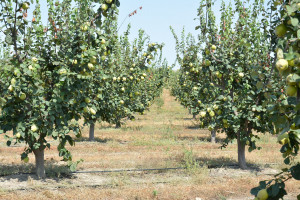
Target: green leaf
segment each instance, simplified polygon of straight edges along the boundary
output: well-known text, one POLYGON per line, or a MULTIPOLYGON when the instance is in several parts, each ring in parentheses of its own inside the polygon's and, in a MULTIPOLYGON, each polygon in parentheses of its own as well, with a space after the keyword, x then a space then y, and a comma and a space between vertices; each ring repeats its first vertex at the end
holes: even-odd
POLYGON ((300 164, 298 164, 296 165, 292 167, 291 167, 290 171, 291 169, 291 174, 294 179, 299 180, 300 180, 300 164))
POLYGON ((273 197, 277 196, 277 194, 278 194, 280 189, 278 183, 276 183, 270 187, 272 193, 271 193, 273 197))
POLYGON ((292 18, 291 21, 292 25, 296 27, 298 26, 299 20, 296 18, 292 18))
POLYGON ((286 158, 285 158, 284 162, 286 165, 290 164, 290 158, 288 157, 286 158))
POLYGON ((257 82, 256 86, 258 90, 261 90, 262 89, 264 84, 261 82, 257 82))

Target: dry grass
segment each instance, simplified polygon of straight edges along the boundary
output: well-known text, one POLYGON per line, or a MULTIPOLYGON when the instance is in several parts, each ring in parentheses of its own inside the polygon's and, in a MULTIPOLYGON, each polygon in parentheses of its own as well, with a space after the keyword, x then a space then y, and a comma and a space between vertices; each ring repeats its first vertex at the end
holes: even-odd
MULTIPOLYGON (((24 148, 23 144, 6 148, 4 139, 0 138, 0 174, 8 176, 0 177, 0 199, 194 199, 198 197, 205 199, 251 199, 250 189, 258 184, 260 180, 269 179, 282 165, 283 160, 279 151, 280 146, 276 142, 276 138, 268 134, 262 136, 262 142, 257 142, 263 150, 247 153, 246 158, 253 168, 249 170, 240 170, 233 167, 225 167, 237 164, 236 143, 230 144, 227 149, 220 150, 220 144, 209 144, 210 134, 207 130, 198 129, 197 124, 183 107, 170 96, 169 91, 165 90, 160 100, 151 106, 150 111, 143 115, 139 115, 135 121, 127 121, 119 130, 105 123, 95 125, 96 142, 88 142, 88 127, 83 128, 83 138, 77 141, 75 147, 69 147, 73 155, 73 160, 85 159, 79 166, 79 170, 87 171, 98 170, 188 167, 188 170, 164 170, 140 172, 99 173, 89 174, 76 174, 62 178, 57 178, 64 170, 56 149, 57 142, 53 140, 51 149, 46 151, 45 157, 50 178, 43 181, 35 180, 34 175, 7 175, 15 173, 32 171, 34 162, 33 155, 30 155, 30 161, 27 165, 20 161, 20 154, 24 148), (224 165, 213 169, 208 168, 207 165, 224 165)), ((292 192, 299 191, 300 187, 295 181, 290 181, 287 185, 287 189, 292 194, 288 197, 293 200, 296 195, 292 192)), ((225 138, 225 134, 218 134, 217 140, 221 141, 225 138)))

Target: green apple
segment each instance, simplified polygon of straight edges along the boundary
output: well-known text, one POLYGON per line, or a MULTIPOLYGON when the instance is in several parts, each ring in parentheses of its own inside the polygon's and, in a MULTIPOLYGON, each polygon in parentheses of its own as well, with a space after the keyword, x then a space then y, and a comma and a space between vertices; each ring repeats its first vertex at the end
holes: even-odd
POLYGON ((218 71, 214 73, 216 74, 215 75, 219 78, 223 77, 222 76, 222 74, 218 71))
POLYGON ((95 66, 91 63, 88 63, 88 68, 92 71, 96 70, 95 69, 95 66))
POLYGON ((144 76, 141 76, 140 79, 143 80, 144 80, 144 76))
POLYGON ((15 136, 17 136, 15 137, 19 139, 21 136, 20 132, 19 134, 18 132, 15 136))
POLYGON ((205 60, 205 66, 207 66, 207 67, 211 65, 211 61, 207 60, 205 60))
POLYGON ((146 77, 148 75, 145 73, 143 73, 142 76, 146 77))
POLYGON ((11 84, 8 88, 9 91, 12 92, 14 91, 14 88, 11 84))
POLYGON ((34 132, 38 131, 38 128, 34 123, 31 127, 31 131, 34 132))
POLYGON ((197 104, 201 104, 202 103, 201 100, 196 101, 199 103, 197 104))
POLYGON ((131 66, 130 71, 134 71, 134 67, 133 69, 131 66))
POLYGON ((240 78, 243 78, 244 77, 244 73, 242 72, 241 72, 238 74, 240 78))
POLYGON ((89 113, 90 112, 90 108, 88 107, 84 107, 83 110, 84 113, 89 113))
POLYGON ((288 85, 286 89, 286 92, 288 96, 296 96, 297 92, 297 88, 295 86, 289 85, 288 85))
POLYGON ((92 108, 90 108, 90 112, 92 115, 96 115, 96 110, 95 110, 92 108))
POLYGON ((206 112, 204 111, 202 111, 199 113, 202 118, 206 116, 206 112))
POLYGON ((123 82, 126 82, 127 79, 128 78, 124 77, 122 78, 123 82))
POLYGON ((192 67, 193 67, 193 63, 189 63, 189 66, 192 67))
POLYGON ((113 81, 116 81, 118 79, 115 77, 113 77, 113 81))
POLYGON ((129 79, 132 80, 133 80, 133 76, 130 76, 129 79))
POLYGON ((28 3, 24 3, 23 2, 22 7, 24 10, 28 10, 29 8, 29 7, 28 3))
POLYGON ((32 65, 29 65, 28 68, 29 70, 33 70, 34 69, 32 65))
POLYGON ((75 58, 72 62, 73 65, 77 65, 78 62, 75 58))
POLYGON ((287 69, 288 69, 288 61, 284 59, 279 59, 276 63, 276 67, 279 71, 283 71, 287 69))
POLYGON ((108 9, 108 5, 106 4, 102 4, 101 7, 103 11, 106 11, 108 9))
POLYGON ((123 88, 122 86, 121 91, 124 92, 125 90, 124 86, 123 88))
POLYGON ((123 105, 125 102, 122 100, 120 100, 120 104, 123 105))
POLYGON ((269 196, 268 193, 266 189, 263 189, 259 191, 257 195, 257 198, 260 200, 267 200, 269 196))
POLYGON ((104 40, 103 38, 101 41, 101 44, 105 44, 106 42, 105 38, 104 40))
POLYGON ((217 105, 213 105, 213 109, 216 110, 218 110, 219 106, 217 105))
POLYGON ((93 64, 97 64, 97 58, 94 56, 93 55, 90 59, 90 62, 93 64))
POLYGON ((197 90, 199 88, 195 86, 194 85, 193 90, 197 90))
POLYGON ((279 37, 283 37, 287 32, 287 27, 283 24, 278 25, 275 29, 275 34, 279 37))
POLYGON ((209 114, 211 117, 214 117, 215 115, 214 111, 210 111, 209 114))
POLYGON ((86 31, 88 30, 88 25, 84 24, 86 25, 82 25, 80 28, 81 30, 85 32, 86 31))
POLYGON ((33 57, 32 60, 32 62, 36 63, 38 60, 36 57, 33 57))
POLYGON ((26 163, 30 162, 29 161, 29 157, 27 157, 22 160, 26 163))
POLYGON ((26 98, 26 94, 22 92, 19 96, 19 97, 21 100, 25 100, 26 98))
POLYGON ((216 50, 216 46, 214 45, 212 45, 211 48, 211 50, 214 50, 212 51, 216 50))
POLYGON ((62 75, 67 73, 67 70, 63 68, 59 70, 59 74, 62 75))
POLYGON ((16 84, 16 80, 17 79, 13 78, 11 80, 11 85, 15 85, 16 84))
POLYGON ((111 4, 112 2, 112 0, 105 0, 107 4, 111 4))
POLYGON ((205 54, 207 55, 211 54, 210 53, 209 49, 205 49, 205 54))
POLYGON ((89 104, 91 102, 90 98, 86 97, 85 99, 85 103, 89 104))
POLYGON ((294 74, 289 74, 286 79, 287 84, 290 85, 296 85, 297 83, 296 82, 291 80, 294 74))

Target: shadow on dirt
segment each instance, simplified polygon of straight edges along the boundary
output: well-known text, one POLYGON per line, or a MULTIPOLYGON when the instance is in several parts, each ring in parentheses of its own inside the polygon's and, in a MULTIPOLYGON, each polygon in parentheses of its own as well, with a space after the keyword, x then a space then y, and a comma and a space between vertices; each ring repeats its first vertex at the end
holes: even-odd
MULTIPOLYGON (((21 182, 24 181, 28 181, 29 179, 38 180, 37 176, 35 174, 35 165, 33 164, 0 164, 0 179, 4 180, 9 180, 16 179, 21 182)), ((47 161, 46 159, 45 163, 46 179, 51 179, 55 181, 58 181, 63 178, 64 179, 72 179, 74 176, 71 171, 67 165, 62 165, 54 164, 58 162, 56 161, 47 161)))
MULTIPOLYGON (((231 158, 223 157, 217 158, 199 157, 195 159, 199 164, 201 166, 206 166, 210 169, 220 168, 239 169, 240 169, 239 165, 238 165, 237 161, 231 158)), ((262 167, 258 165, 251 163, 247 163, 247 167, 249 167, 245 170, 252 171, 261 171, 262 169, 262 167)))
POLYGON ((114 141, 114 139, 110 138, 103 138, 95 137, 93 141, 90 141, 88 137, 82 137, 77 139, 74 141, 79 142, 90 142, 88 141, 92 142, 105 143, 111 142, 109 141, 114 141))
MULTIPOLYGON (((207 136, 200 136, 202 135, 196 136, 188 136, 184 135, 186 136, 178 136, 177 139, 180 140, 194 141, 207 142, 211 142, 211 137, 207 136)), ((220 138, 216 136, 216 143, 221 144, 225 141, 224 140, 223 138, 220 138)))

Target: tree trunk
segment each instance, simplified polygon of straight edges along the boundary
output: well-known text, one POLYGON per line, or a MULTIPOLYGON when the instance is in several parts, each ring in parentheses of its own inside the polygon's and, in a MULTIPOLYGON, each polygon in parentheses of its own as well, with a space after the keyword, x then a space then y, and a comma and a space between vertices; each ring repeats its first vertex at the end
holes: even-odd
POLYGON ((94 135, 95 123, 93 122, 94 123, 90 124, 89 139, 89 141, 94 141, 95 140, 94 135))
POLYGON ((216 130, 212 130, 211 133, 211 143, 215 144, 216 142, 216 130))
POLYGON ((245 142, 241 141, 240 134, 241 136, 241 132, 239 132, 237 136, 238 152, 238 163, 240 168, 243 169, 247 169, 247 166, 245 156, 245 142))
POLYGON ((189 108, 189 112, 190 116, 192 113, 191 112, 191 108, 189 108))
POLYGON ((33 150, 34 156, 35 154, 36 166, 36 174, 38 178, 38 179, 42 179, 46 177, 45 171, 44 160, 44 150, 42 146, 39 149, 33 150))
POLYGON ((196 119, 196 114, 193 114, 193 119, 196 119))
POLYGON ((116 129, 121 128, 121 122, 119 121, 116 122, 116 128, 115 126, 116 129))

